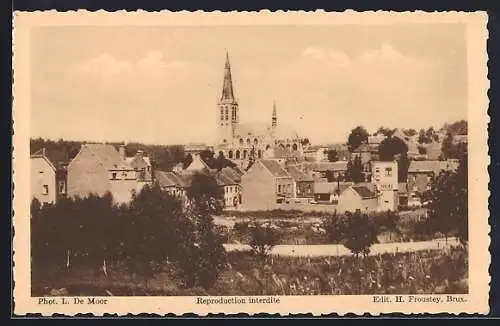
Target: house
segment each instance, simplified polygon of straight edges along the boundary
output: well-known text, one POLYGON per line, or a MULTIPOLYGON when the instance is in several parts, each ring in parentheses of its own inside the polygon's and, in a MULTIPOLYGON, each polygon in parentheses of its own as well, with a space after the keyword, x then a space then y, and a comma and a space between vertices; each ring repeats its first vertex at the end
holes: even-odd
POLYGON ((293 179, 287 171, 279 164, 272 160, 262 160, 255 161, 255 162, 246 172, 241 178, 242 196, 242 208, 245 210, 266 210, 276 208, 276 204, 282 203, 288 198, 292 198, 294 194, 293 185, 293 179))
POLYGON ((198 153, 194 153, 193 155, 192 153, 192 162, 184 169, 187 171, 204 171, 211 170, 211 169, 205 162, 198 153))
POLYGON ((407 184, 406 182, 399 182, 398 185, 398 202, 400 206, 408 206, 409 200, 410 199, 409 196, 407 184))
POLYGON ((293 179, 294 185, 294 198, 314 198, 314 183, 313 178, 307 175, 301 171, 298 167, 294 165, 286 166, 286 170, 290 175, 293 179))
POLYGON ((315 182, 314 185, 314 202, 321 204, 337 204, 338 200, 339 194, 349 187, 354 184, 350 182, 315 182))
POLYGON ((328 148, 327 148, 323 146, 309 146, 303 149, 303 151, 304 159, 310 161, 317 162, 328 161, 328 148))
POLYGON ((360 158, 362 165, 365 165, 371 161, 372 157, 373 148, 371 148, 368 144, 364 143, 355 148, 351 154, 351 160, 353 160, 358 157, 360 158))
POLYGON ((338 161, 336 162, 324 162, 314 163, 306 162, 302 164, 302 170, 315 181, 322 182, 328 181, 330 182, 345 178, 344 177, 347 170, 348 161, 338 161))
POLYGON ((222 187, 224 199, 224 208, 237 208, 241 205, 242 201, 241 192, 241 185, 236 181, 228 176, 227 173, 223 173, 222 171, 216 174, 215 176, 218 186, 222 187))
POLYGON ((152 182, 153 175, 152 170, 152 166, 149 157, 145 156, 142 150, 138 150, 135 156, 130 157, 126 157, 125 161, 129 165, 136 171, 137 178, 138 182, 144 182, 148 183, 152 182))
POLYGON ((378 204, 378 200, 377 195, 373 192, 367 187, 358 185, 352 185, 346 189, 339 195, 338 200, 338 205, 337 210, 339 213, 350 212, 354 212, 358 210, 362 212, 372 212, 377 210, 378 204))
POLYGON ((172 172, 159 171, 154 170, 154 177, 155 181, 159 186, 162 190, 168 193, 173 196, 183 199, 187 199, 187 189, 190 184, 190 180, 188 176, 179 174, 172 172))
POLYGON ((204 151, 212 151, 213 153, 213 147, 207 145, 203 143, 191 143, 184 146, 184 152, 187 156, 187 154, 193 154, 191 155, 198 154, 204 151))
POLYGON ((128 203, 132 198, 132 193, 140 191, 145 183, 137 181, 137 171, 127 163, 124 154, 124 150, 123 144, 119 153, 112 145, 108 144, 94 143, 96 144, 83 144, 79 152, 69 164, 67 169, 68 171, 67 191, 69 196, 74 197, 85 197, 91 194, 101 196, 108 192, 112 194, 113 198, 116 203, 128 203))
POLYGON ((30 155, 31 181, 31 194, 32 198, 36 198, 42 205, 48 203, 53 204, 60 198, 66 196, 67 182, 67 171, 65 165, 55 161, 49 157, 45 148, 44 148, 30 155))
POLYGON ((431 160, 425 161, 411 161, 408 171, 408 179, 407 177, 408 190, 410 194, 413 193, 422 194, 426 191, 430 190, 431 186, 432 179, 437 176, 438 176, 441 171, 453 171, 457 169, 459 164, 458 160, 449 160, 445 161, 431 160))
POLYGON ((398 208, 399 204, 398 189, 399 191, 398 180, 398 165, 396 161, 374 161, 372 164, 372 183, 375 185, 378 197, 378 210, 385 211, 389 210, 395 212, 398 208))

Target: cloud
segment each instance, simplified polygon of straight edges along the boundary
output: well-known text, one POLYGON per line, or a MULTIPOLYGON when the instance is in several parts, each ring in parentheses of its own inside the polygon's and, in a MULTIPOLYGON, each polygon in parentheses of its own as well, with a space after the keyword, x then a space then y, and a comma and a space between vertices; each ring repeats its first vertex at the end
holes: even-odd
POLYGON ((113 57, 107 54, 103 54, 85 61, 75 64, 73 71, 82 74, 98 76, 102 78, 121 78, 128 75, 137 75, 148 76, 161 75, 167 73, 181 73, 187 69, 187 63, 180 61, 165 62, 162 52, 152 51, 147 53, 136 61, 136 62, 120 60, 113 57))

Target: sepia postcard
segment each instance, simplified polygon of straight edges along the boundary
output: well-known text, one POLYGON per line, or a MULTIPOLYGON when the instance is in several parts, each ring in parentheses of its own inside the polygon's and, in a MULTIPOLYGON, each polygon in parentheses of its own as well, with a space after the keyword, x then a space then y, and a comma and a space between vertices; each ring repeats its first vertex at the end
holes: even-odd
POLYGON ((13 209, 14 313, 20 317, 30 313, 74 315, 82 313, 123 315, 145 313, 160 315, 262 313, 288 315, 299 314, 472 313, 487 314, 489 310, 488 137, 487 14, 483 12, 237 12, 70 12, 14 12, 13 41, 13 209))

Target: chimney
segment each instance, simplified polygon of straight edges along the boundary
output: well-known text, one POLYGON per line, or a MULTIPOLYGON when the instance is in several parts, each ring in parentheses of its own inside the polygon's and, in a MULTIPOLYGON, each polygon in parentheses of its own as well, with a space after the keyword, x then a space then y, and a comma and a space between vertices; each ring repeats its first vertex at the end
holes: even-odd
POLYGON ((126 149, 124 144, 122 144, 121 146, 120 144, 119 151, 120 157, 124 160, 126 156, 126 149))

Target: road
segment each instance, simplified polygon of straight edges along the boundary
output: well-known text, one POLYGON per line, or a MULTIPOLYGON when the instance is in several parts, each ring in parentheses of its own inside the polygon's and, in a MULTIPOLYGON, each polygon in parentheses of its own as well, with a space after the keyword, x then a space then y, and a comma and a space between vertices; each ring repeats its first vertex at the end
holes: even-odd
MULTIPOLYGON (((272 248, 271 254, 276 256, 295 257, 326 257, 351 255, 351 253, 344 245, 329 244, 327 245, 278 245, 272 248)), ((370 255, 376 255, 386 253, 390 253, 413 252, 425 250, 438 250, 447 248, 458 245, 460 243, 458 239, 454 238, 450 238, 446 241, 445 239, 436 239, 429 241, 389 243, 375 244, 371 246, 370 255)), ((251 250, 250 245, 240 244, 223 244, 227 252, 238 251, 247 251, 251 250)))

